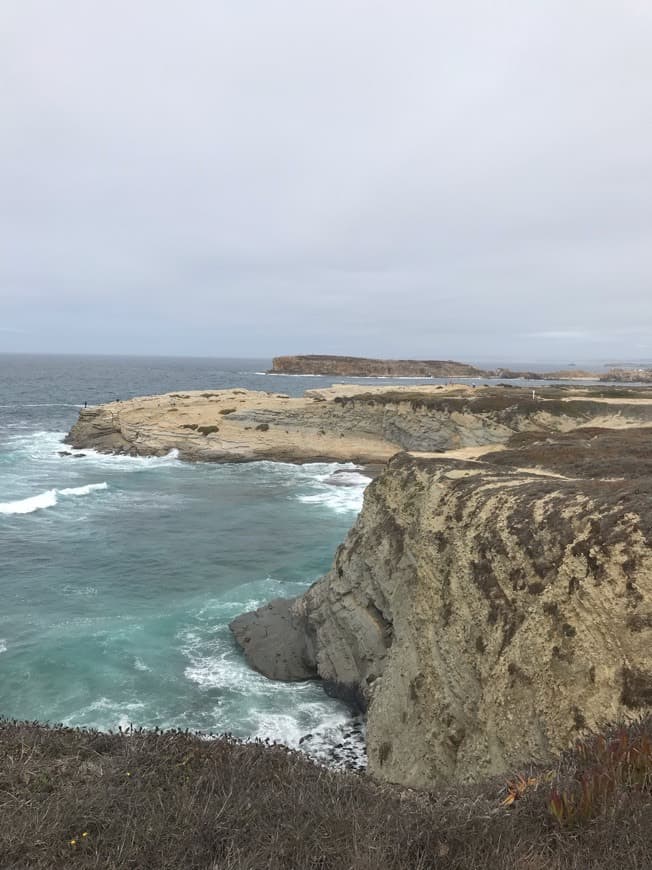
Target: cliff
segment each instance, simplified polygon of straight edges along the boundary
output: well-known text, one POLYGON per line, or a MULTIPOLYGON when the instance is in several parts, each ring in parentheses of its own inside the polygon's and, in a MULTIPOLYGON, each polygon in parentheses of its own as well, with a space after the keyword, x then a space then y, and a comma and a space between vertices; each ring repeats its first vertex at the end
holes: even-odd
POLYGON ((163 455, 176 448, 182 459, 221 462, 241 462, 261 459, 296 462, 321 461, 350 461, 362 463, 383 463, 400 450, 429 452, 504 443, 513 433, 532 430, 564 431, 609 420, 609 424, 622 426, 652 423, 652 401, 645 392, 628 391, 628 396, 615 401, 587 390, 538 390, 534 400, 531 390, 432 386, 394 388, 343 386, 309 391, 301 398, 245 390, 195 391, 132 399, 83 409, 66 440, 72 447, 135 455, 163 455))
POLYGON ((431 377, 442 378, 455 377, 480 377, 484 375, 480 369, 468 364, 447 360, 385 360, 343 356, 315 355, 303 355, 301 356, 280 356, 273 359, 271 373, 327 375, 361 377, 431 377))
POLYGON ((384 377, 497 379, 508 380, 521 379, 555 381, 571 381, 592 380, 604 382, 652 383, 652 369, 630 369, 614 368, 607 372, 594 372, 572 368, 564 370, 540 371, 515 370, 505 367, 493 369, 481 369, 469 364, 447 360, 385 360, 333 355, 301 355, 297 356, 280 356, 273 359, 272 368, 269 373, 278 374, 324 375, 348 377, 384 377))
POLYGON ((238 618, 232 627, 250 662, 265 674, 275 661, 275 677, 300 678, 315 675, 362 698, 368 706, 367 746, 370 772, 378 778, 417 787, 444 781, 475 780, 553 755, 586 728, 652 707, 652 467, 649 429, 587 429, 566 433, 524 433, 513 437, 505 450, 487 454, 476 461, 399 455, 368 489, 361 515, 336 555, 332 570, 299 599, 273 605, 289 629, 266 639, 264 610, 238 618))

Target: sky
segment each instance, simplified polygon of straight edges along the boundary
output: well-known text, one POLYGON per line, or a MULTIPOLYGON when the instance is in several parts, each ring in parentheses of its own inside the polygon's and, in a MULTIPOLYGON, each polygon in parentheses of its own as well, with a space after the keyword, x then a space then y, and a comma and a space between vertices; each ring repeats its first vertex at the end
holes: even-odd
POLYGON ((0 352, 126 353, 261 357, 287 353, 341 353, 369 356, 511 361, 652 360, 652 4, 647 0, 401 0, 110 0, 4 0, 0 28, 0 352))

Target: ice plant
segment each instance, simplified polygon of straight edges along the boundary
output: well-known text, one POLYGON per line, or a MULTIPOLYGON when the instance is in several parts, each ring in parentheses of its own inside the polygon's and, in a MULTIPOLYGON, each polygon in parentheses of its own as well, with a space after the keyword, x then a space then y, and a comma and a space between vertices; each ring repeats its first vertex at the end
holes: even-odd
POLYGON ((652 787, 652 738, 645 730, 632 726, 628 728, 621 728, 611 734, 592 734, 578 740, 571 754, 575 761, 575 769, 570 778, 561 776, 550 792, 548 807, 551 814, 561 826, 568 826, 589 820, 607 811, 618 795, 628 791, 650 791, 652 787))

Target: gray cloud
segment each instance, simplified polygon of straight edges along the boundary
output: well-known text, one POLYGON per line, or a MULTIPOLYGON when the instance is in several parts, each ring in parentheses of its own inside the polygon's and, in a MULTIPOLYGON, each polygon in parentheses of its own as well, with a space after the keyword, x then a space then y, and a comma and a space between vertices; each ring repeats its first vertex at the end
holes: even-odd
POLYGON ((551 0, 538 4, 462 0, 454 4, 426 2, 254 0, 239 4, 205 0, 96 4, 75 0, 22 0, 4 10, 0 46, 0 324, 0 349, 267 355, 283 352, 324 352, 533 360, 649 356, 652 309, 652 88, 652 12, 644 0, 551 0))

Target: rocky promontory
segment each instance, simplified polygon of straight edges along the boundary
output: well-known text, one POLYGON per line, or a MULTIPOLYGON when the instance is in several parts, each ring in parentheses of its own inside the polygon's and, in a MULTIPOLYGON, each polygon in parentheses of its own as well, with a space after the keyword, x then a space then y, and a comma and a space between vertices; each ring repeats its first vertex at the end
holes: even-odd
POLYGON ((444 781, 474 780, 554 755, 585 729, 638 714, 652 705, 652 429, 581 428, 570 432, 523 432, 509 438, 506 448, 470 459, 399 454, 368 488, 362 512, 336 556, 331 571, 297 600, 274 603, 271 613, 289 629, 267 634, 265 609, 238 618, 232 628, 250 663, 269 676, 299 679, 317 675, 351 697, 358 695, 367 707, 367 744, 370 772, 378 778, 417 787, 444 781))
POLYGON ((326 375, 360 377, 387 377, 398 378, 403 377, 428 378, 483 377, 483 371, 469 364, 448 360, 387 360, 335 355, 300 355, 298 356, 280 356, 273 359, 271 373, 281 374, 326 375))
POLYGON ((177 449, 181 459, 220 462, 267 460, 297 462, 322 461, 351 461, 363 464, 383 463, 399 451, 431 452, 504 443, 514 433, 533 430, 565 431, 610 420, 607 425, 629 426, 652 423, 652 401, 646 391, 626 390, 616 399, 610 393, 587 390, 542 388, 536 391, 514 388, 473 388, 468 386, 368 387, 354 385, 307 391, 302 398, 292 398, 282 394, 235 390, 178 392, 84 408, 65 441, 74 448, 93 448, 102 452, 144 456, 161 455, 177 449))
POLYGON ((613 368, 608 371, 593 372, 572 367, 560 370, 540 371, 517 370, 506 367, 491 369, 482 369, 466 363, 448 360, 391 360, 335 355, 300 355, 296 356, 280 356, 273 359, 271 374, 387 378, 449 378, 562 381, 590 381, 636 383, 652 383, 652 368, 613 368))

